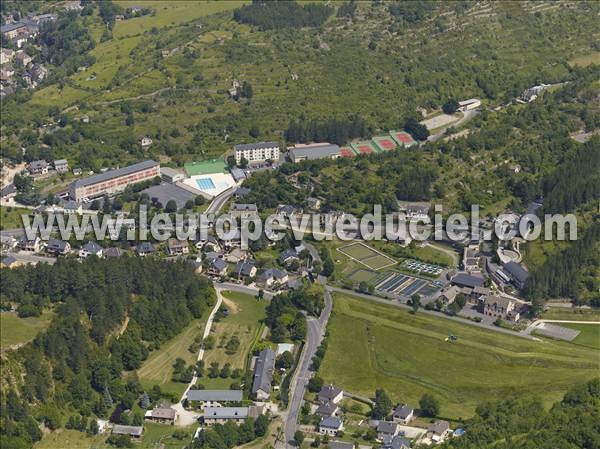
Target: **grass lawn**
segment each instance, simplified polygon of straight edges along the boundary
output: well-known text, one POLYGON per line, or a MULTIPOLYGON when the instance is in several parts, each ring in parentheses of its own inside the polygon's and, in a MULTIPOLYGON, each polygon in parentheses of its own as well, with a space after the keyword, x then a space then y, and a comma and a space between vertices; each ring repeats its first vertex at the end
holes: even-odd
MULTIPOLYGON (((114 447, 104 443, 107 436, 107 434, 90 437, 85 434, 74 430, 61 429, 48 434, 39 442, 34 445, 34 449, 108 449, 114 447)), ((182 441, 171 437, 175 429, 173 426, 148 423, 144 424, 144 434, 141 442, 135 442, 135 447, 139 449, 151 449, 159 447, 166 449, 180 449, 191 438, 192 434, 195 430, 195 426, 182 429, 188 431, 190 437, 182 441)))
POLYGON ((572 384, 585 381, 597 375, 600 364, 599 352, 586 347, 550 341, 535 342, 417 313, 413 315, 403 310, 342 295, 334 295, 334 312, 328 328, 330 333, 328 349, 319 374, 328 382, 333 382, 354 393, 373 396, 376 388, 385 388, 395 401, 404 401, 416 406, 423 393, 430 393, 439 399, 441 406, 440 416, 456 419, 470 416, 478 404, 484 401, 504 398, 511 395, 526 394, 540 395, 547 405, 558 400, 572 384), (458 336, 458 342, 449 343, 444 340, 449 333, 458 336))
POLYGON ((38 333, 46 328, 50 324, 52 312, 46 311, 39 317, 19 318, 15 312, 4 312, 0 313, 0 348, 3 350, 10 346, 26 343, 34 338, 38 333))
MULTIPOLYGON (((215 339, 215 349, 205 351, 206 368, 215 360, 221 367, 226 363, 230 363, 232 370, 236 368, 243 369, 252 343, 261 327, 261 322, 265 317, 266 300, 258 301, 254 296, 237 292, 223 291, 225 303, 229 310, 229 315, 213 325, 212 335, 215 339), (227 354, 225 346, 234 334, 239 339, 240 345, 234 354, 227 354)), ((224 379, 211 379, 206 376, 200 381, 208 388, 228 387, 234 381, 230 378, 224 379)))
POLYGON ((585 67, 594 64, 600 64, 600 52, 590 52, 592 53, 582 56, 576 57, 568 61, 569 65, 573 66, 585 67))
POLYGON ((559 324, 560 326, 565 327, 572 329, 579 330, 580 334, 570 343, 591 348, 600 351, 600 325, 596 324, 559 324))
POLYGON ((548 310, 543 312, 542 317, 543 319, 560 320, 589 321, 600 321, 600 310, 588 309, 578 309, 556 308, 551 308, 548 310))
POLYGON ((0 209, 0 229, 14 229, 22 227, 22 223, 21 214, 28 214, 33 212, 29 209, 21 208, 1 206, 0 209))
POLYGON ((138 371, 139 378, 144 388, 149 388, 156 384, 160 386, 163 391, 182 394, 187 384, 171 381, 173 367, 172 366, 176 358, 181 358, 185 360, 187 364, 194 363, 198 354, 188 351, 189 345, 193 342, 195 337, 202 334, 204 327, 208 312, 205 317, 191 322, 180 334, 164 344, 157 350, 152 352, 149 357, 138 371))

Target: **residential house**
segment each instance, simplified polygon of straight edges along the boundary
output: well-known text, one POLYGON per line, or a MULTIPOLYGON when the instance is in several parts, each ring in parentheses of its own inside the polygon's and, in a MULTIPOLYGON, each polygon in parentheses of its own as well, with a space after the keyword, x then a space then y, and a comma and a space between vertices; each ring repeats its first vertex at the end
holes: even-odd
POLYGON ((256 204, 233 203, 229 209, 229 213, 232 217, 239 218, 247 218, 255 216, 259 213, 258 212, 256 204))
POLYGON ((145 419, 152 422, 163 424, 168 424, 173 425, 177 418, 177 414, 176 410, 170 407, 157 407, 152 410, 148 410, 145 414, 145 419))
POLYGON ((1 49, 0 50, 0 65, 3 65, 10 62, 14 56, 15 52, 14 51, 10 49, 3 48, 1 49))
POLYGON ((155 249, 151 242, 144 241, 146 242, 142 242, 136 246, 136 252, 138 256, 143 257, 150 255, 152 255, 155 251, 155 249))
POLYGON ((282 270, 273 268, 265 271, 259 275, 256 281, 257 285, 258 285, 264 288, 269 288, 275 284, 282 285, 286 284, 288 280, 288 273, 282 270))
POLYGON ((340 410, 337 404, 336 404, 332 402, 327 402, 319 405, 315 412, 315 413, 323 418, 323 419, 330 416, 338 416, 338 414, 340 410))
POLYGON ((7 40, 11 40, 17 38, 21 34, 25 34, 28 32, 26 24, 22 22, 16 22, 14 23, 6 24, 0 26, 0 32, 3 38, 7 40))
POLYGON ((323 435, 336 436, 338 432, 343 431, 344 428, 342 420, 338 417, 334 416, 329 416, 321 421, 319 424, 319 433, 323 435))
POLYGON ((246 251, 245 251, 240 248, 236 247, 231 250, 225 257, 225 261, 232 263, 237 263, 245 260, 247 256, 247 255, 246 251))
POLYGON ((251 191, 249 188, 240 186, 240 187, 237 188, 234 193, 235 198, 242 198, 248 195, 251 191))
POLYGON ((397 435, 390 439, 384 439, 380 449, 410 449, 411 445, 410 440, 399 435, 397 435))
POLYGON ((127 435, 133 439, 138 440, 142 438, 143 432, 143 426, 132 426, 115 424, 112 430, 112 434, 117 435, 127 435))
POLYGON ((242 390, 188 390, 186 397, 189 402, 195 403, 199 403, 201 408, 211 407, 214 408, 233 403, 237 403, 241 402, 243 398, 243 394, 242 390))
POLYGON ((9 235, 0 235, 0 239, 1 249, 4 250, 11 250, 17 247, 19 243, 15 238, 9 235))
POLYGON ((140 142, 141 148, 142 150, 146 150, 151 146, 153 142, 151 138, 146 136, 145 136, 141 138, 140 142))
POLYGON ((44 160, 35 160, 37 161, 32 161, 28 166, 28 170, 31 175, 40 175, 47 174, 48 172, 49 164, 44 160))
POLYGON ((432 423, 427 430, 427 437, 434 443, 440 443, 444 441, 448 435, 450 430, 449 423, 443 420, 439 420, 432 423))
POLYGON ((337 405, 343 398, 343 390, 330 384, 323 386, 318 394, 318 402, 323 403, 331 402, 337 405))
POLYGON ((32 57, 22 51, 18 51, 15 57, 16 62, 23 67, 27 67, 32 61, 32 57))
MULTIPOLYGON (((230 169, 230 172, 235 181, 238 182, 243 180, 247 178, 246 172, 242 169, 235 167, 230 169)), ((244 188, 244 189, 249 191, 249 189, 244 188)), ((236 195, 236 197, 241 197, 237 195, 236 195)), ((243 196, 245 195, 240 195, 243 196)))
POLYGON ((209 274, 219 276, 223 276, 227 273, 227 269, 228 265, 227 264, 223 259, 219 258, 215 258, 212 262, 210 267, 209 270, 209 274))
POLYGON ((217 252, 221 251, 221 246, 218 240, 214 236, 210 235, 206 237, 206 240, 198 240, 195 246, 199 249, 201 248, 204 252, 217 252))
POLYGON ((382 441, 387 438, 391 440, 395 436, 399 433, 398 423, 393 421, 379 421, 377 429, 378 440, 382 441))
POLYGON ((64 159, 59 159, 61 160, 55 160, 53 164, 55 169, 58 173, 63 173, 67 172, 69 168, 68 161, 64 159))
POLYGON ((447 305, 452 304, 455 300, 456 296, 461 293, 461 289, 457 286, 456 285, 452 285, 448 287, 442 290, 442 291, 439 298, 441 302, 445 305, 447 305))
POLYGON ((196 273, 202 273, 203 270, 203 266, 201 256, 197 256, 196 258, 189 258, 187 261, 194 269, 196 273))
POLYGON ((16 267, 21 265, 22 264, 15 256, 11 255, 9 255, 2 259, 0 263, 2 267, 11 268, 16 267))
POLYGON ((311 197, 312 198, 308 198, 307 202, 308 208, 312 209, 313 210, 319 210, 321 206, 321 201, 320 199, 311 197))
POLYGON ((292 205, 279 205, 276 210, 276 214, 281 216, 284 217, 290 217, 293 215, 301 215, 303 212, 302 208, 297 207, 292 205))
POLYGON ((287 249, 283 251, 280 254, 278 259, 281 264, 286 265, 286 266, 290 264, 294 261, 299 261, 299 257, 298 254, 295 249, 287 249))
POLYGON ((222 424, 231 421, 237 424, 243 423, 249 416, 249 407, 206 407, 204 410, 203 420, 205 425, 222 424))
POLYGON ((401 404, 396 407, 393 413, 393 421, 397 422, 403 425, 409 424, 414 418, 414 409, 406 404, 401 404))
POLYGON ((124 254, 123 250, 117 247, 112 247, 105 249, 103 252, 104 257, 109 258, 116 258, 120 257, 124 254))
POLYGON ((41 249, 42 243, 39 237, 37 237, 37 236, 32 239, 28 239, 26 236, 22 236, 19 242, 19 246, 21 250, 26 251, 33 252, 37 252, 41 249))
POLYGON ((94 255, 98 257, 102 257, 103 253, 102 247, 93 241, 89 241, 82 246, 79 252, 79 257, 83 259, 94 255))
POLYGON ((46 248, 46 250, 50 253, 58 255, 65 255, 71 251, 71 246, 69 242, 57 239, 49 239, 46 248))
POLYGON ((251 390, 252 395, 258 400, 268 400, 270 395, 271 385, 272 381, 276 355, 272 349, 266 348, 261 351, 258 356, 255 363, 253 382, 251 390))
POLYGON ((174 239, 169 239, 167 243, 167 253, 172 256, 176 256, 181 255, 188 254, 189 252, 188 242, 180 240, 174 239))
POLYGON ((257 269, 255 266, 253 261, 246 262, 237 262, 234 272, 235 275, 238 279, 243 278, 252 278, 256 275, 257 269))

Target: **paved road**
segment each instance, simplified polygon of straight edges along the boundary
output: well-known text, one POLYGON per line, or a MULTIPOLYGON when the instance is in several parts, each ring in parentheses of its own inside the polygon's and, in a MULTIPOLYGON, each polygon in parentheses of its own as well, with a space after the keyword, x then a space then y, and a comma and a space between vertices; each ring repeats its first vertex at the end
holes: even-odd
MULTIPOLYGON (((464 324, 482 328, 493 331, 527 339, 536 340, 536 338, 523 332, 518 332, 482 322, 477 322, 456 316, 452 316, 442 313, 421 308, 418 313, 421 313, 433 316, 437 318, 441 318, 457 322, 464 324)), ((412 310, 412 307, 394 300, 389 300, 366 294, 359 293, 354 291, 330 286, 325 287, 331 292, 336 292, 362 298, 367 300, 408 310, 412 310)))
POLYGON ((51 265, 55 264, 57 259, 54 257, 48 257, 36 255, 36 254, 24 251, 17 253, 13 253, 7 254, 13 257, 18 261, 29 263, 47 263, 51 265))
MULTIPOLYGON (((233 283, 229 282, 221 282, 214 285, 222 290, 236 291, 235 292, 243 293, 255 296, 258 293, 259 289, 255 287, 245 286, 247 285, 233 283)), ((274 296, 272 292, 264 291, 264 296, 266 299, 270 299, 274 296)))
POLYGON ((236 185, 218 195, 218 196, 214 197, 210 204, 207 208, 205 213, 207 214, 212 213, 217 214, 226 202, 233 194, 237 188, 237 185, 236 185))
POLYGON ((297 426, 299 411, 302 404, 306 386, 311 376, 310 369, 311 361, 316 351, 324 336, 327 323, 331 313, 332 305, 332 298, 329 291, 325 289, 325 306, 319 318, 309 317, 307 320, 307 334, 306 343, 299 361, 299 365, 291 384, 290 389, 292 395, 288 405, 287 415, 283 417, 284 423, 285 448, 290 448, 295 447, 292 443, 297 426))
POLYGON ((428 141, 434 142, 440 139, 445 136, 445 131, 450 127, 458 128, 460 126, 466 123, 476 116, 480 113, 480 109, 474 109, 465 112, 462 118, 456 122, 452 123, 445 127, 436 134, 429 136, 428 141))
MULTIPOLYGON (((178 419, 176 425, 185 427, 194 424, 197 420, 199 416, 197 413, 189 411, 184 408, 182 403, 185 399, 190 388, 195 385, 198 379, 195 374, 183 394, 179 402, 173 406, 178 415, 178 419)), ((202 337, 206 338, 209 334, 213 323, 214 317, 220 306, 223 300, 219 286, 215 284, 215 289, 217 297, 217 301, 208 318, 202 337)), ((198 351, 197 361, 202 360, 204 355, 204 349, 202 348, 198 351)))

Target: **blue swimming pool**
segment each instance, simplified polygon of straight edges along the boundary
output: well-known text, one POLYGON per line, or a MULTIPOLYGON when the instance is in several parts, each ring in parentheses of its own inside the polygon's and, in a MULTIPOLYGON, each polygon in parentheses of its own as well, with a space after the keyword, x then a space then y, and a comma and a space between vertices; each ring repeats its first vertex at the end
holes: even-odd
POLYGON ((202 178, 196 180, 198 187, 202 190, 206 190, 215 189, 215 185, 212 179, 210 178, 202 178))

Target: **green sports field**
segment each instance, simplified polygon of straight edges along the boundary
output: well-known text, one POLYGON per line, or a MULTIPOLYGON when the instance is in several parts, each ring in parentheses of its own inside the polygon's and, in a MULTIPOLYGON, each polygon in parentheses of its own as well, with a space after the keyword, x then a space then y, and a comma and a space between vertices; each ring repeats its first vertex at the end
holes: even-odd
POLYGON ((413 315, 406 311, 394 307, 336 294, 334 298, 334 311, 329 326, 329 346, 319 374, 328 382, 333 382, 354 393, 372 396, 376 388, 386 389, 395 401, 404 401, 416 406, 423 393, 432 393, 441 403, 441 416, 455 419, 470 416, 478 404, 485 401, 526 394, 539 395, 547 405, 559 399, 570 386, 597 376, 600 365, 600 353, 588 347, 551 341, 536 342, 483 329, 420 313, 413 315), (444 341, 449 334, 457 335, 458 341, 451 343, 444 341))
POLYGON ((214 159, 210 160, 188 163, 184 165, 185 170, 189 177, 190 176, 201 175, 217 173, 227 173, 228 171, 225 162, 221 159, 214 159))

